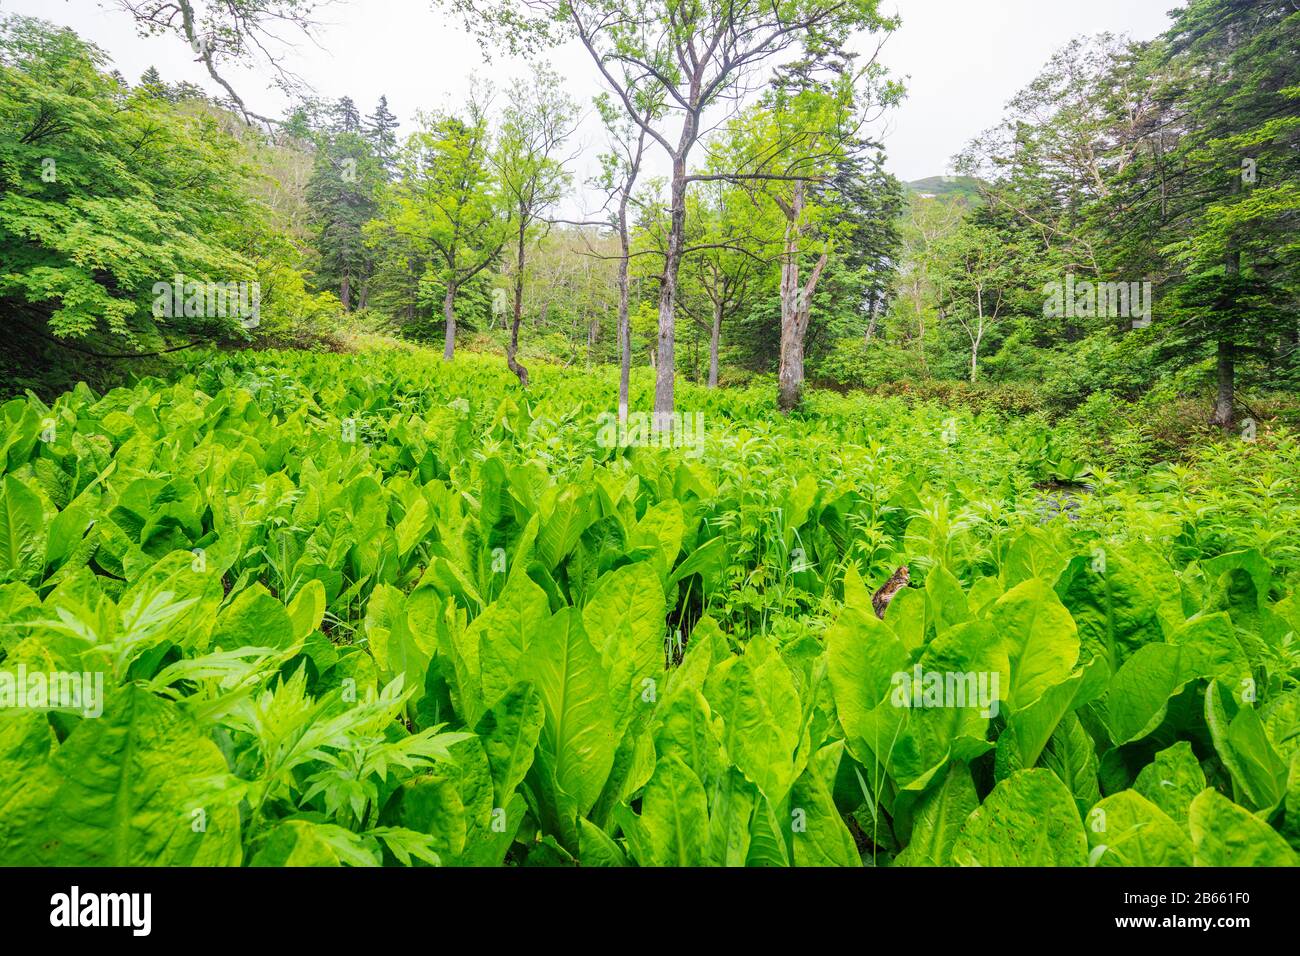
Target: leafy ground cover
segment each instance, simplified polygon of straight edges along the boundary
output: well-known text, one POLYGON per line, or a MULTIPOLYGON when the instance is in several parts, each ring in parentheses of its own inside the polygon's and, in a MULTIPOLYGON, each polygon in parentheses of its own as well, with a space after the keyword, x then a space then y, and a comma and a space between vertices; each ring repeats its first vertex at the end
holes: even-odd
MULTIPOLYGON (((611 445, 603 429, 617 374, 539 367, 526 394, 498 362, 466 354, 445 365, 421 350, 350 355, 260 352, 201 355, 175 380, 150 379, 98 396, 82 385, 47 406, 32 396, 0 406, 0 741, 0 863, 342 865, 1293 865, 1300 845, 1300 488, 1300 445, 1285 429, 1201 447, 1189 461, 1149 468, 1080 458, 1088 451, 1035 416, 966 411, 876 396, 813 393, 799 415, 776 416, 767 389, 682 389, 679 406, 704 417, 699 446, 611 445), (910 580, 877 616, 872 595, 901 567, 910 580)), ((653 381, 633 378, 632 407, 648 407, 653 381)))

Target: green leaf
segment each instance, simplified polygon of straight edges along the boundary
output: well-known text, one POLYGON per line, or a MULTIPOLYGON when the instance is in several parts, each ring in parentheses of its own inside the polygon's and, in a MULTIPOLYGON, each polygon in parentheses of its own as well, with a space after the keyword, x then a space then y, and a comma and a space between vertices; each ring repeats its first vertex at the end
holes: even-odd
MULTIPOLYGON (((867 732, 869 712, 886 698, 894 682, 894 675, 908 670, 910 659, 907 650, 888 625, 874 616, 868 596, 844 607, 825 635, 827 651, 827 670, 840 723, 849 738, 861 737, 867 732)), ((849 577, 854 581, 865 596, 865 591, 851 565, 846 577, 846 592, 850 589, 849 577)))
POLYGON ((730 767, 709 792, 709 847, 708 858, 711 865, 722 866, 745 866, 750 851, 751 829, 756 807, 761 798, 756 787, 736 768, 730 767))
POLYGON ((835 741, 819 749, 794 785, 790 797, 793 858, 796 866, 861 866, 861 860, 852 836, 836 807, 832 794, 835 775, 844 750, 843 741, 835 741))
POLYGON ((82 720, 49 759, 49 772, 38 777, 49 790, 43 813, 33 815, 20 843, 7 843, 2 857, 8 862, 50 866, 188 866, 237 865, 240 860, 240 822, 236 804, 241 794, 219 749, 179 707, 131 684, 110 692, 101 718, 82 720))
MULTIPOLYGON (((477 659, 480 669, 483 707, 491 708, 521 676, 521 657, 536 635, 551 630, 548 620, 550 616, 549 602, 544 592, 516 564, 503 591, 491 605, 470 624, 464 640, 477 648, 477 659)), ((476 722, 479 714, 472 712, 467 715, 471 723, 476 722)))
POLYGON ((482 744, 491 768, 496 807, 505 807, 518 786, 522 782, 533 762, 535 749, 546 717, 541 695, 531 683, 521 682, 512 687, 478 722, 474 730, 482 744))
POLYGON ((707 702, 700 692, 687 688, 662 705, 656 714, 657 726, 654 732, 654 748, 661 758, 674 754, 694 771, 706 786, 713 784, 723 772, 725 766, 720 742, 713 727, 707 702))
MULTIPOLYGON (((575 828, 577 817, 585 816, 598 798, 612 766, 618 742, 612 710, 609 701, 607 679, 597 653, 586 636, 576 609, 568 608, 556 614, 533 636, 521 670, 540 693, 545 709, 545 719, 538 743, 537 758, 529 773, 556 827, 566 820, 575 828)), ((576 842, 577 832, 572 828, 566 836, 576 842)))
POLYGON ((311 579, 301 588, 290 603, 288 611, 292 626, 292 634, 295 641, 304 640, 321 625, 326 608, 326 598, 324 586, 319 580, 311 579))
POLYGON ((242 591, 218 616, 211 638, 211 645, 214 649, 231 650, 250 645, 250 636, 255 635, 258 646, 270 647, 279 649, 291 647, 294 642, 294 626, 286 608, 258 582, 242 591))
POLYGON ((646 706, 653 701, 655 680, 663 675, 665 599, 659 575, 651 564, 643 561, 623 566, 603 576, 582 612, 585 631, 594 637, 601 654, 602 665, 609 676, 611 701, 620 733, 627 724, 635 707, 646 706))
POLYGON ((1286 792, 1287 767, 1271 746, 1266 730, 1253 706, 1238 703, 1225 686, 1214 680, 1206 687, 1204 709, 1205 719, 1217 752, 1232 778, 1238 796, 1247 806, 1259 810, 1272 811, 1283 799, 1286 792))
POLYGON ((268 834, 261 848, 254 856, 250 865, 260 867, 296 867, 379 866, 380 858, 377 844, 339 826, 302 819, 290 819, 280 823, 268 834))
POLYGON ((1169 700, 1197 675, 1188 666, 1181 646, 1169 644, 1152 644, 1140 648, 1128 659, 1112 679, 1106 701, 1107 726, 1113 743, 1120 745, 1145 737, 1157 728, 1164 719, 1169 700))
POLYGON ((705 695, 711 708, 723 721, 722 746, 732 762, 773 802, 783 801, 795 779, 794 753, 799 741, 801 707, 791 674, 782 659, 765 639, 755 636, 746 646, 745 654, 715 667, 706 682, 705 695))
MULTIPOLYGON (((451 858, 460 855, 465 849, 470 823, 457 775, 440 771, 420 775, 403 783, 392 798, 393 802, 385 808, 384 819, 403 828, 427 835, 431 838, 431 846, 442 857, 451 858)), ((482 820, 479 825, 486 826, 489 820, 482 820)))
POLYGON ((702 836, 708 832, 709 821, 704 788, 698 777, 677 756, 669 756, 658 763, 643 795, 641 813, 634 824, 643 832, 639 844, 644 855, 636 858, 642 866, 700 866, 706 863, 707 842, 702 836))
POLYGON ((963 866, 1083 866, 1087 864, 1087 838, 1072 796, 1066 787, 1050 770, 1032 769, 1017 772, 997 785, 979 808, 970 815, 953 846, 953 863, 963 866))
POLYGON ((934 625, 936 634, 940 634, 949 628, 970 618, 967 598, 958 580, 942 565, 938 565, 928 573, 925 583, 925 591, 929 617, 934 625))
POLYGON ((628 865, 626 856, 616 842, 604 831, 584 817, 580 822, 581 831, 579 853, 579 860, 582 866, 593 867, 620 867, 628 865))
POLYGON ((1206 787, 1205 775, 1188 742, 1180 741, 1172 746, 1156 753, 1152 763, 1140 770, 1133 788, 1157 806, 1178 823, 1185 825, 1192 800, 1206 787))
POLYGON ((1000 780, 1017 770, 1031 768, 1037 764, 1040 755, 1060 723, 1069 712, 1084 704, 1094 691, 1094 685, 1101 682, 1093 675, 1104 671, 1105 662, 1095 658, 1064 682, 1051 688, 1030 706, 1008 716, 1006 726, 998 737, 995 764, 995 776, 1000 780))
POLYGON ((537 553, 548 569, 554 570, 573 549, 590 523, 594 513, 587 495, 579 485, 573 484, 564 487, 555 498, 553 509, 548 518, 542 521, 537 540, 537 553))
POLYGON ((1074 714, 1069 714, 1057 728, 1042 755, 1041 766, 1050 770, 1069 788, 1081 813, 1094 804, 1101 796, 1098 784, 1099 765, 1092 739, 1074 714))
POLYGON ((44 510, 39 496, 13 475, 6 475, 0 485, 0 583, 14 581, 37 585, 44 569, 47 538, 44 510))
POLYGON ((1236 637, 1231 619, 1225 612, 1206 615, 1199 615, 1185 622, 1170 636, 1169 643, 1183 647, 1185 666, 1198 676, 1223 679, 1234 686, 1251 675, 1251 663, 1236 637))
POLYGON ((1126 790, 1099 801, 1087 814, 1087 834, 1091 850, 1090 859, 1099 866, 1191 866, 1193 857, 1192 844, 1181 827, 1153 803, 1133 790, 1126 790))
POLYGON ((979 806, 979 800, 968 767, 954 764, 940 783, 927 793, 913 813, 911 836, 907 846, 898 859, 899 865, 916 866, 945 866, 951 862, 952 849, 961 829, 968 818, 979 806))
POLYGON ((1081 556, 1073 559, 1056 583, 1056 591, 1077 625, 1082 653, 1085 659, 1097 656, 1105 658, 1114 673, 1134 650, 1149 643, 1163 641, 1164 635, 1160 621, 1160 600, 1151 579, 1130 561, 1112 549, 1104 552, 1104 563, 1081 556))
POLYGON ((1189 811, 1189 825, 1194 848, 1194 861, 1197 866, 1297 866, 1296 855, 1281 836, 1265 822, 1212 789, 1206 789, 1192 801, 1189 811))
POLYGON ((1074 620, 1051 588, 1040 579, 1034 578, 1019 584, 1001 597, 991 609, 991 618, 1007 651, 1010 667, 1010 686, 1005 690, 1007 706, 1014 712, 1028 707, 1051 688, 1068 680, 1079 658, 1080 642, 1074 620))

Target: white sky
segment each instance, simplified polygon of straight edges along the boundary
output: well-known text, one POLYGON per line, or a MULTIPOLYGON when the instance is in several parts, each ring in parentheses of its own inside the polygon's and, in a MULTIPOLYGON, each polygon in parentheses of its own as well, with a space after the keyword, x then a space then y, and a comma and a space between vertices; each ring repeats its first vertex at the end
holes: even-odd
MULTIPOLYGON (((884 124, 889 169, 905 181, 945 173, 950 159, 971 137, 999 121, 1004 103, 1035 76, 1054 50, 1078 35, 1107 31, 1147 40, 1168 26, 1166 9, 1181 5, 1182 0, 883 0, 882 10, 900 12, 903 26, 886 44, 881 57, 895 75, 907 77, 908 97, 884 124)), ((434 8, 430 0, 338 0, 320 10, 316 44, 297 35, 284 61, 324 98, 351 95, 365 114, 383 93, 406 129, 416 108, 454 107, 469 89, 474 73, 499 85, 524 71, 524 65, 502 57, 487 65, 478 46, 455 19, 434 8)), ((170 82, 187 79, 217 93, 182 42, 170 36, 138 37, 129 16, 106 0, 0 0, 0 11, 30 14, 69 26, 104 49, 132 83, 151 64, 170 82)), ((586 107, 601 84, 583 49, 561 48, 549 57, 576 100, 586 107)), ((227 72, 252 111, 278 115, 286 104, 269 83, 269 69, 227 72)), ((594 154, 602 147, 599 125, 589 111, 574 146, 587 154, 579 164, 579 179, 595 174, 594 154)))

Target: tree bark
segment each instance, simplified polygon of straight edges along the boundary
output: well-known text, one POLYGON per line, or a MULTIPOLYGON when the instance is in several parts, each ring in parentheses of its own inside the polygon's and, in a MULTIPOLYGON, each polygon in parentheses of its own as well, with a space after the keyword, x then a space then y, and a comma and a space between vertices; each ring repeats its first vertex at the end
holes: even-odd
POLYGON ((1231 430, 1235 423, 1234 405, 1235 363, 1235 344, 1227 340, 1220 340, 1217 345, 1217 357, 1216 370, 1217 390, 1213 416, 1211 422, 1226 431, 1231 430))
POLYGON ((351 292, 350 277, 346 274, 342 277, 340 291, 340 300, 342 307, 345 312, 350 311, 351 292))
POLYGON ((517 359, 519 330, 521 326, 525 260, 525 227, 521 224, 518 234, 516 271, 514 279, 513 298, 513 310, 511 332, 507 348, 507 365, 518 378, 522 387, 526 388, 529 383, 528 371, 517 359))
POLYGON ((710 363, 708 381, 708 388, 717 388, 718 384, 720 331, 722 316, 721 302, 714 302, 710 344, 710 363))
POLYGON ((629 265, 630 245, 627 218, 628 193, 625 189, 619 205, 618 223, 621 255, 618 266, 618 336, 620 347, 620 376, 618 406, 619 423, 626 423, 628 414, 631 350, 629 303, 630 290, 629 275, 629 265))
POLYGON ((675 305, 679 270, 685 231, 686 201, 686 169, 684 157, 674 157, 671 193, 670 224, 660 289, 658 315, 658 353, 653 428, 658 431, 670 428, 674 409, 675 335, 675 305))
POLYGON ((977 333, 971 337, 972 346, 971 359, 970 381, 973 385, 977 380, 977 367, 979 347, 981 343, 984 329, 983 312, 982 287, 977 285, 976 290, 978 321, 977 333))
POLYGON ((784 414, 792 410, 801 402, 804 377, 804 341, 810 318, 813 293, 828 260, 827 251, 821 254, 806 284, 801 284, 799 274, 799 241, 802 230, 801 219, 804 206, 804 184, 799 182, 794 185, 791 201, 785 209, 787 220, 780 289, 781 309, 781 349, 778 376, 778 407, 784 414))
POLYGON ((802 386, 804 371, 803 338, 794 334, 792 327, 783 326, 781 341, 781 358, 778 379, 778 408, 783 412, 787 413, 797 407, 801 399, 802 386))
MULTIPOLYGON (((1217 384, 1216 396, 1211 423, 1227 431, 1232 429, 1235 423, 1234 404, 1235 380, 1235 343, 1225 338, 1220 338, 1217 344, 1216 378, 1217 384)), ((1225 265, 1226 276, 1233 283, 1232 296, 1236 297, 1235 283, 1240 274, 1241 257, 1239 249, 1234 249, 1227 254, 1225 265)), ((1240 188, 1240 179, 1233 179, 1235 193, 1240 188)))
POLYGON ((444 317, 446 324, 444 351, 444 361, 450 361, 454 358, 456 327, 456 320, 454 306, 456 287, 454 282, 449 282, 444 299, 444 317))
MULTIPOLYGON (((812 297, 829 255, 823 251, 808 281, 795 295, 790 320, 782 322, 781 357, 778 378, 778 408, 783 412, 787 413, 797 407, 802 398, 802 388, 804 380, 804 350, 805 338, 810 319, 812 297)), ((790 269, 792 286, 798 290, 798 265, 796 257, 790 269)))

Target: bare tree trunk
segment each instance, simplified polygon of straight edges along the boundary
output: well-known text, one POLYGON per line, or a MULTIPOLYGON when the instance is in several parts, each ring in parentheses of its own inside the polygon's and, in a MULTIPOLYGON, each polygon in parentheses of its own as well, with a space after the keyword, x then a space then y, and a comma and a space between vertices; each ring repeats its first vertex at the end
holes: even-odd
POLYGON ((982 288, 977 285, 976 290, 978 321, 977 332, 971 339, 972 343, 970 381, 973 385, 977 380, 977 365, 979 348, 984 330, 982 296, 982 288))
POLYGON ((869 321, 865 336, 866 343, 870 343, 874 337, 877 328, 878 314, 878 298, 873 294, 870 301, 869 308, 869 321))
POLYGON ((620 203, 619 218, 619 233, 621 254, 618 266, 618 289, 619 293, 618 316, 618 334, 620 350, 620 379, 618 404, 619 423, 626 423, 628 414, 631 350, 629 306, 629 259, 630 247, 626 212, 627 208, 626 192, 620 203))
POLYGON ((521 220, 521 224, 518 234, 516 271, 514 279, 513 313, 510 337, 507 348, 507 364, 520 380, 521 387, 527 387, 529 383, 528 370, 517 360, 518 340, 522 316, 522 302, 524 279, 525 255, 525 220, 521 220))
POLYGON ((340 295, 340 301, 344 311, 350 311, 351 291, 350 280, 350 276, 345 273, 341 280, 340 295))
POLYGON ((722 316, 721 302, 715 302, 713 306, 713 318, 711 330, 710 349, 710 364, 708 382, 708 388, 716 388, 718 383, 720 331, 722 316))
POLYGON ((1217 345, 1217 359, 1216 368, 1217 390, 1213 416, 1210 422, 1226 431, 1232 429, 1235 423, 1234 405, 1235 363, 1235 344, 1227 340, 1220 340, 1217 345))
POLYGON ((797 407, 801 399, 802 385, 804 373, 804 358, 802 337, 795 334, 792 326, 783 324, 781 340, 781 358, 778 379, 778 407, 783 412, 788 412, 797 407))
MULTIPOLYGON (((1211 424, 1216 425, 1226 431, 1232 429, 1235 423, 1234 403, 1235 381, 1235 343, 1225 338, 1220 338, 1217 344, 1217 356, 1216 369, 1217 391, 1211 424)), ((1225 263, 1225 272, 1230 281, 1235 282, 1240 273, 1241 258, 1239 249, 1228 253, 1225 263)), ((1234 180, 1234 193, 1239 187, 1239 180, 1234 180)))
POLYGON ((444 316, 446 324, 444 351, 444 361, 450 361, 454 358, 456 328, 456 318, 454 308, 454 304, 456 288, 454 282, 449 282, 444 299, 444 316))
POLYGON ((810 318, 812 297, 828 258, 828 253, 823 252, 814 268, 806 285, 801 285, 799 275, 799 239, 801 231, 800 222, 804 205, 804 184, 800 182, 795 184, 792 199, 786 211, 787 219, 780 291, 782 319, 781 324, 781 349, 778 376, 778 409, 787 413, 797 407, 801 400, 804 377, 804 340, 810 318))
MULTIPOLYGON (((797 221, 800 191, 796 185, 794 202, 787 212, 779 292, 781 311, 781 330, 778 381, 778 407, 783 411, 788 411, 797 405, 799 397, 799 382, 802 376, 802 367, 796 371, 792 366, 794 361, 794 326, 797 320, 798 260, 797 221)), ((802 366, 801 349, 797 359, 802 366)))
MULTIPOLYGON (((794 307, 789 322, 783 321, 782 329, 780 366, 778 376, 778 408, 787 413, 797 407, 802 398, 802 388, 804 380, 804 342, 810 319, 812 295, 828 259, 828 254, 823 252, 814 268, 807 284, 796 293, 794 307)), ((796 259, 792 271, 796 289, 798 268, 796 259)))
POLYGON ((658 318, 658 354, 653 423, 655 431, 671 428, 671 417, 674 410, 675 334, 675 305, 679 267, 681 261, 685 229, 686 201, 685 160, 679 156, 673 162, 670 214, 670 226, 664 260, 664 269, 660 287, 658 318))
POLYGON ((416 312, 418 302, 419 284, 419 276, 417 272, 415 262, 410 262, 408 277, 410 281, 406 303, 407 325, 415 324, 416 312))

